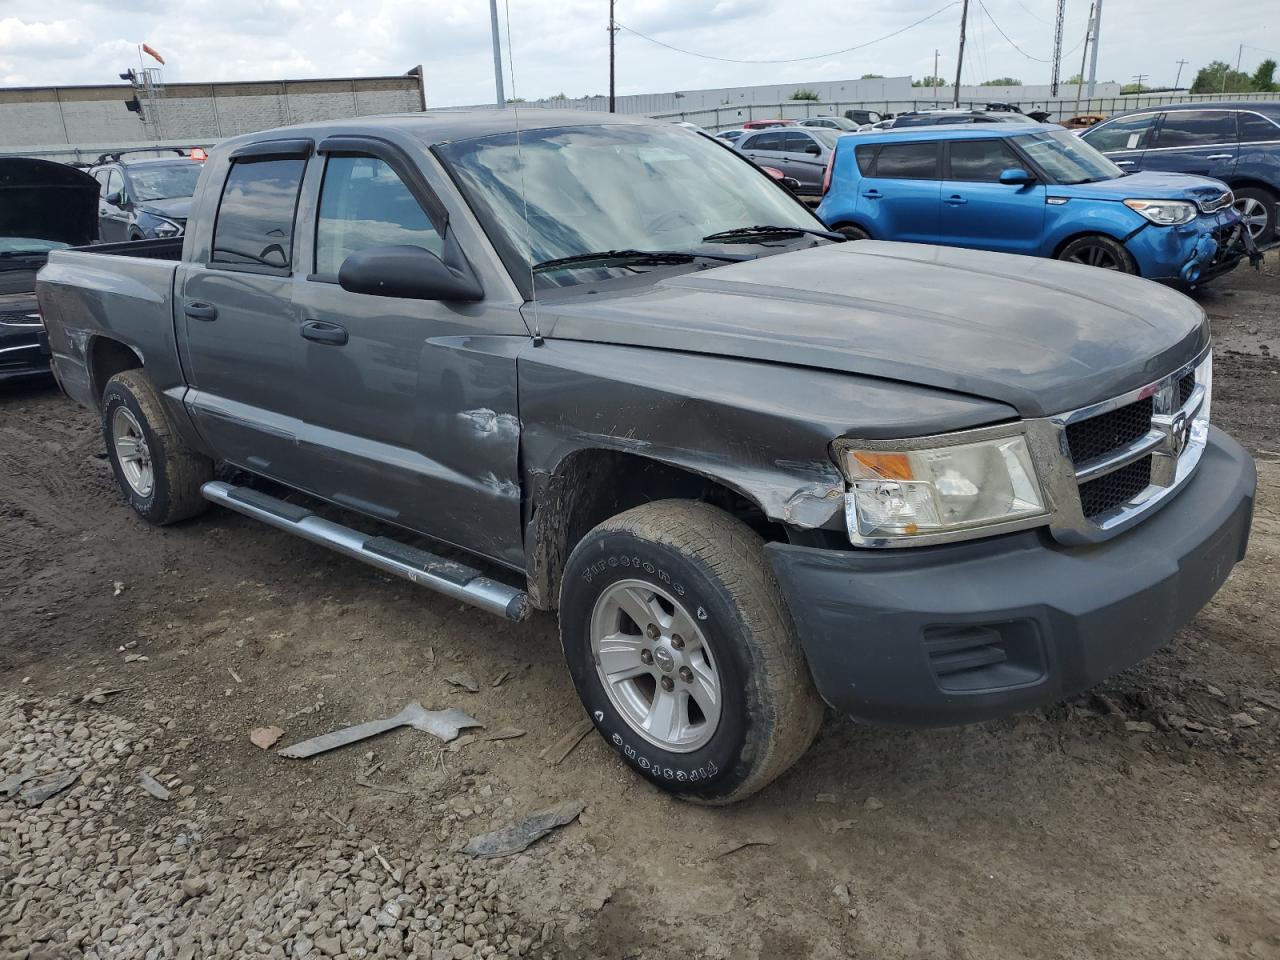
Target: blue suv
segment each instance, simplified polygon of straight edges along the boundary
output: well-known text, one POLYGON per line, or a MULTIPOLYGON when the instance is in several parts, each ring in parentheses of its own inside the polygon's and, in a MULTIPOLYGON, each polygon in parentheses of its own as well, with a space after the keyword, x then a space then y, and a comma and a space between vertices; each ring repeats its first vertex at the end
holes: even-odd
POLYGON ((1229 188, 1210 178, 1160 172, 1128 174, 1075 135, 1054 125, 992 124, 988 126, 939 126, 907 131, 849 135, 838 140, 818 215, 829 227, 853 237, 941 244, 1052 258, 1117 270, 1181 286, 1195 286, 1233 269, 1253 247, 1229 188))
POLYGON ((1241 101, 1218 103, 1190 103, 1147 108, 1120 114, 1079 134, 1083 139, 1128 172, 1166 171, 1209 176, 1222 181, 1233 189, 1236 203, 1256 243, 1265 245, 1276 238, 1278 205, 1280 201, 1280 102, 1241 101))

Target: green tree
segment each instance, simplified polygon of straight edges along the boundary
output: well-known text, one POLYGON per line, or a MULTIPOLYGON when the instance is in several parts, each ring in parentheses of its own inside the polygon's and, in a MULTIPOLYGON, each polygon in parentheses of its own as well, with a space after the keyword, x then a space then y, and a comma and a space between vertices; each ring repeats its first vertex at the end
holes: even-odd
POLYGON ((1065 82, 1070 85, 1078 85, 1083 83, 1083 76, 1081 73, 1077 72, 1067 79, 1065 82))
POLYGON ((561 92, 546 99, 552 101, 564 101, 569 99, 564 92, 561 92))
POLYGON ((820 100, 819 94, 814 90, 807 88, 800 88, 793 92, 790 99, 794 101, 816 101, 820 100))
POLYGON ((1251 81, 1255 90, 1262 92, 1272 92, 1278 89, 1275 80, 1275 72, 1277 68, 1277 63, 1275 59, 1267 58, 1260 64, 1252 76, 1251 81))
POLYGON ((884 75, 876 73, 864 73, 859 79, 865 80, 872 79, 883 79, 884 75))
POLYGON ((979 86, 1021 86, 1023 82, 1019 79, 1011 77, 1000 77, 991 80, 983 81, 979 86))
POLYGON ((1225 62, 1215 60, 1198 71, 1190 92, 1194 94, 1207 94, 1252 92, 1254 88, 1251 78, 1245 73, 1234 70, 1225 62))
POLYGON ((941 87, 946 85, 946 81, 941 77, 930 75, 919 80, 913 81, 913 87, 941 87))

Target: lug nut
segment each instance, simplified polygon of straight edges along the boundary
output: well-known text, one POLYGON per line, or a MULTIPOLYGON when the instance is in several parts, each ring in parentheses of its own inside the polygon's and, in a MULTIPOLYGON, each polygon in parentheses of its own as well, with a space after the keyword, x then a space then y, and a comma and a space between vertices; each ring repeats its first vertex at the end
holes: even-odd
POLYGON ((654 640, 658 639, 660 635, 660 631, 657 625, 651 623, 646 628, 646 635, 649 639, 654 640))
POLYGON ((646 649, 643 649, 640 654, 641 662, 646 665, 651 665, 653 661, 653 656, 650 650, 646 649))
POLYGON ((690 668, 686 666, 682 666, 679 671, 679 675, 682 682, 688 684, 693 682, 694 678, 693 674, 690 668))
POLYGON ((680 634, 673 634, 670 641, 673 648, 678 650, 684 648, 684 641, 680 634))
POLYGON ((672 679, 669 676, 663 675, 660 680, 663 690, 668 692, 672 690, 674 686, 672 679))

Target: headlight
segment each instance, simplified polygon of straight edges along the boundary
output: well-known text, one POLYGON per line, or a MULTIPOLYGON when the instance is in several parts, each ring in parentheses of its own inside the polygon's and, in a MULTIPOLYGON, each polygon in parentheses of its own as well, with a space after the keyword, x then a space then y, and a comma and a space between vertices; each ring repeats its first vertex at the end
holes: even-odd
POLYGON ((860 445, 857 441, 837 441, 834 446, 840 467, 851 487, 846 495, 846 516, 851 542, 867 546, 874 541, 924 542, 928 539, 959 539, 955 533, 1034 519, 1046 515, 1043 497, 1025 438, 1021 434, 964 442, 938 437, 936 445, 920 447, 882 443, 860 445))
POLYGON ((157 238, 167 238, 175 236, 182 232, 182 228, 179 224, 161 217, 153 215, 159 224, 152 231, 157 238))
POLYGON ((1122 202, 1127 206, 1151 222, 1160 225, 1181 225, 1189 222, 1197 217, 1197 207, 1192 203, 1184 201, 1129 199, 1122 202))

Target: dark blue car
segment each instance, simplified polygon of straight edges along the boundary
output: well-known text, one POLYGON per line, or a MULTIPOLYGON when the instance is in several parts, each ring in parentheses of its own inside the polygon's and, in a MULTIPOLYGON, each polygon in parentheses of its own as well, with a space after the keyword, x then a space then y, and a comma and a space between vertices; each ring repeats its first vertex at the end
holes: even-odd
POLYGON ((1082 132, 1081 137, 1128 172, 1165 171, 1209 176, 1222 181, 1234 190, 1236 207, 1244 217, 1255 242, 1262 245, 1276 239, 1278 203, 1280 199, 1280 102, 1239 101, 1219 103, 1192 103, 1153 107, 1121 114, 1082 132))
POLYGON ((844 136, 839 140, 818 215, 829 227, 853 237, 941 244, 1052 258, 1121 271, 1181 286, 1199 285, 1235 267, 1244 255, 1247 235, 1230 190, 1220 181, 1180 174, 1149 172, 1129 174, 1065 129, 1053 125, 993 124, 986 126, 945 126, 844 136))

